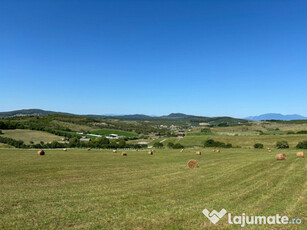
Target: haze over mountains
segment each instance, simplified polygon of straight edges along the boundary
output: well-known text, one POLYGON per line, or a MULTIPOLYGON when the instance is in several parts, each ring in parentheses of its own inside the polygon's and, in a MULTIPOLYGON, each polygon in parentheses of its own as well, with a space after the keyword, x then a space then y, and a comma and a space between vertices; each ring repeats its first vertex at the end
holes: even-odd
POLYGON ((307 117, 306 117, 299 115, 295 114, 289 115, 285 115, 277 113, 266 113, 268 114, 264 114, 256 116, 250 116, 245 118, 245 119, 253 121, 270 120, 283 120, 287 121, 294 120, 303 120, 307 119, 307 117))

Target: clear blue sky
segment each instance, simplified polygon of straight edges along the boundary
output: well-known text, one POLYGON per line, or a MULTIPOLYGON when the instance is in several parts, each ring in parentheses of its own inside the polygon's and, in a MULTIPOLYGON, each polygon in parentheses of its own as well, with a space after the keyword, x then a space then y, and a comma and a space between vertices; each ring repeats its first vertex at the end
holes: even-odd
POLYGON ((84 114, 131 114, 138 113, 160 115, 174 112, 210 116, 220 116, 224 115, 240 117, 270 112, 307 114, 306 100, 307 72, 307 1, 283 0, 243 0, 181 1, 111 0, 105 1, 49 0, 26 1, 0 0, 0 75, 1 89, 0 112, 25 108, 36 108, 84 114))

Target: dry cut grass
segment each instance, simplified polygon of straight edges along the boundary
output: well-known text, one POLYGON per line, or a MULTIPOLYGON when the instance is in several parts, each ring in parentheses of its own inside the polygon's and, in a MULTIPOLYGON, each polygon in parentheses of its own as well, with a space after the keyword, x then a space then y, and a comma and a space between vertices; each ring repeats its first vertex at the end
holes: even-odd
POLYGON ((299 226, 254 226, 253 229, 306 229, 307 203, 306 158, 296 158, 296 150, 279 151, 287 154, 287 161, 275 161, 275 153, 268 153, 267 150, 225 149, 219 153, 212 152, 212 149, 198 149, 203 155, 195 156, 195 149, 186 149, 181 153, 177 150, 157 150, 153 156, 148 157, 147 151, 127 151, 128 157, 121 157, 121 150, 114 154, 112 150, 78 150, 68 149, 66 153, 62 150, 46 150, 46 156, 38 156, 35 150, 0 150, 0 229, 239 229, 237 225, 228 225, 226 216, 214 226, 202 213, 203 208, 220 210, 224 208, 234 215, 263 215, 267 216, 278 214, 296 218, 301 218, 303 223, 299 226), (187 162, 191 159, 196 159, 200 167, 193 169, 188 169, 187 162))

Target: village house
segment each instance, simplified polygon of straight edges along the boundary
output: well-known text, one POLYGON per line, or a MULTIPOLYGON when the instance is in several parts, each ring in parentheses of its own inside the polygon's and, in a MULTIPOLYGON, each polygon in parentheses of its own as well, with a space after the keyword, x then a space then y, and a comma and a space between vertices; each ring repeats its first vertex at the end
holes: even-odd
POLYGON ((125 136, 119 136, 116 134, 108 134, 110 135, 106 136, 106 138, 111 139, 118 139, 125 138, 125 136))
POLYGON ((86 137, 87 136, 82 136, 84 137, 80 138, 80 141, 87 142, 91 141, 91 139, 86 137))
POLYGON ((199 123, 200 126, 209 126, 211 124, 204 122, 199 123))
POLYGON ((110 135, 106 136, 106 138, 111 139, 118 139, 118 135, 116 134, 108 134, 110 135))
POLYGON ((178 132, 177 137, 180 138, 186 137, 185 136, 185 131, 183 130, 179 131, 178 132))
POLYGON ((87 134, 87 135, 95 137, 102 137, 102 135, 96 134, 87 134))
POLYGON ((139 145, 147 145, 149 143, 147 142, 138 142, 139 145))

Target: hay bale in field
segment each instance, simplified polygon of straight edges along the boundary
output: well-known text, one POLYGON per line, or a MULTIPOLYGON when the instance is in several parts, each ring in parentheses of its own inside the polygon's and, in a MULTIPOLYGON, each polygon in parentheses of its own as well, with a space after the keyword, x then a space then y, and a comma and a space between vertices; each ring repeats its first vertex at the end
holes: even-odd
POLYGON ((286 160, 287 158, 285 154, 278 154, 275 156, 276 160, 286 160))
POLYGON ((92 149, 90 148, 86 149, 89 151, 92 149))
POLYGON ((185 149, 181 149, 180 152, 183 152, 184 150, 185 149))
POLYGON ((66 147, 65 149, 64 147, 63 151, 67 151, 66 147))
POLYGON ((45 153, 42 149, 38 151, 37 154, 40 155, 45 155, 45 153))
POLYGON ((113 153, 117 153, 117 150, 113 150, 113 153))
POLYGON ((196 154, 197 155, 201 155, 201 151, 197 151, 196 154))
POLYGON ((149 151, 148 154, 149 155, 153 155, 153 151, 149 151))
POLYGON ((271 153, 272 152, 271 148, 267 148, 268 152, 271 153))
POLYGON ((296 154, 298 158, 304 158, 304 152, 297 152, 297 154, 296 154))
POLYGON ((198 168, 199 167, 197 161, 195 160, 190 160, 188 163, 188 167, 191 168, 198 168))
POLYGON ((221 150, 216 150, 215 152, 219 153, 220 151, 221 150))
POLYGON ((127 156, 127 153, 126 152, 122 152, 121 155, 123 156, 127 156))

